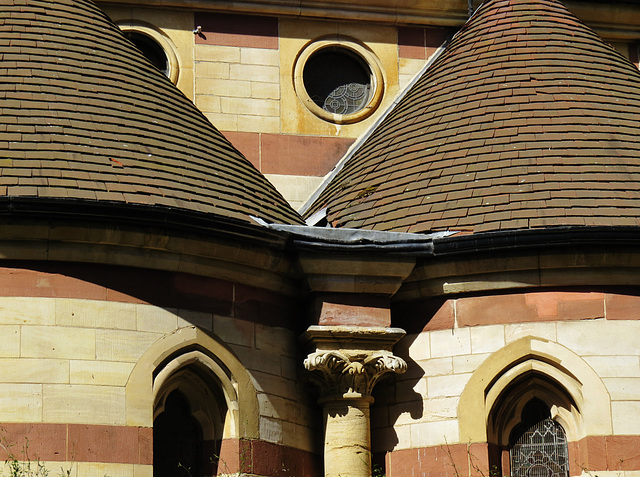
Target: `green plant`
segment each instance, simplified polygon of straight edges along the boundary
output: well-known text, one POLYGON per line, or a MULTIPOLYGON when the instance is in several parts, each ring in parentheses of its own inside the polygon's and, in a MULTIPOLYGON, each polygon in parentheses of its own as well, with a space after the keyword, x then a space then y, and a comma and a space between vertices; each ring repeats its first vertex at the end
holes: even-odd
MULTIPOLYGON (((237 472, 231 472, 231 471, 226 461, 219 456, 221 455, 215 455, 210 458, 210 462, 218 464, 218 471, 222 470, 222 475, 230 477, 243 477, 252 471, 252 466, 250 454, 244 446, 240 452, 239 450, 239 468, 237 472)), ((284 464, 283 469, 284 471, 284 464)))
POLYGON ((8 443, 3 435, 0 441, 0 446, 6 452, 7 456, 5 464, 9 469, 9 473, 10 477, 46 477, 50 473, 43 463, 37 458, 33 461, 29 455, 29 442, 26 437, 22 452, 23 459, 19 460, 13 450, 13 445, 8 443))
POLYGON ((373 464, 372 469, 372 477, 385 477, 384 469, 379 465, 375 464, 373 464))
MULTIPOLYGON (((503 477, 497 465, 492 465, 488 471, 488 475, 484 470, 480 468, 479 462, 479 458, 471 452, 471 445, 467 443, 467 459, 469 464, 470 470, 472 470, 474 474, 480 477, 503 477)), ((445 452, 453 469, 454 475, 456 477, 462 477, 462 475, 457 467, 449 445, 445 438, 445 445, 441 446, 441 447, 445 452)))
MULTIPOLYGON (((51 474, 44 462, 41 461, 38 456, 34 458, 29 455, 29 440, 25 436, 23 447, 21 453, 20 459, 14 450, 15 444, 9 443, 5 436, 6 432, 4 428, 0 428, 0 448, 4 450, 7 456, 5 462, 5 467, 8 467, 8 477, 46 477, 51 474)), ((72 477, 73 473, 71 468, 65 469, 61 467, 59 477, 72 477)), ((4 476, 6 471, 2 471, 0 475, 4 476)), ((104 477, 110 477, 105 474, 104 477)))

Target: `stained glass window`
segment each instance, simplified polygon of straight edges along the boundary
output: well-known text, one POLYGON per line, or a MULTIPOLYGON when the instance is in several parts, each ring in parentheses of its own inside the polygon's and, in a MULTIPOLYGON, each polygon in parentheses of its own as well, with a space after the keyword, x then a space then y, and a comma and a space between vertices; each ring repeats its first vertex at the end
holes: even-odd
POLYGON ((533 399, 523 408, 521 424, 515 428, 511 435, 510 444, 511 477, 568 477, 568 450, 565 432, 561 425, 551 419, 549 409, 543 402, 537 399, 533 399))
POLYGON ((305 88, 312 100, 327 112, 344 115, 360 111, 368 104, 371 94, 371 73, 363 60, 354 53, 343 48, 334 47, 323 49, 311 56, 305 65, 303 76, 305 88))

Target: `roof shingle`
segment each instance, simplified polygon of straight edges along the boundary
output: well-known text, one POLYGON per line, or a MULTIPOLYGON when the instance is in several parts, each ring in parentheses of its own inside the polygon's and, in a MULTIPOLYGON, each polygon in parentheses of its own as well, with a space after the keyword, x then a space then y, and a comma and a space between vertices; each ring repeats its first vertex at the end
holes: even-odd
POLYGON ((640 74, 634 66, 603 41, 556 0, 489 0, 477 11, 440 56, 322 192, 307 214, 327 206, 328 221, 335 227, 359 227, 378 230, 424 232, 450 229, 470 232, 569 225, 640 225, 640 199, 625 192, 637 189, 640 180, 640 74), (467 198, 482 199, 481 203, 469 202, 467 198))
POLYGON ((0 0, 0 132, 0 177, 25 179, 37 175, 38 181, 2 182, 9 188, 0 190, 4 196, 62 198, 149 204, 209 213, 245 221, 252 215, 271 222, 293 224, 303 221, 267 180, 227 141, 187 99, 128 42, 116 26, 90 0, 0 0))

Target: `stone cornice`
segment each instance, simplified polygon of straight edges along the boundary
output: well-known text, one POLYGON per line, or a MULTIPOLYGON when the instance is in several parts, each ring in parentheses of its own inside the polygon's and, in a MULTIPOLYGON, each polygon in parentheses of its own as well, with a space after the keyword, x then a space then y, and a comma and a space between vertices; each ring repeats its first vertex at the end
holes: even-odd
MULTIPOLYGON (((7 260, 26 260, 87 263, 133 267, 172 272, 179 272, 225 280, 293 296, 299 295, 298 276, 294 260, 283 250, 284 240, 279 242, 234 234, 225 236, 222 229, 216 234, 185 232, 167 228, 104 221, 35 218, 29 219, 0 219, 0 258, 7 260)), ((264 230, 257 230, 264 235, 264 230)))
MULTIPOLYGON (((346 2, 339 0, 214 0, 110 0, 106 2, 98 2, 105 5, 130 5, 159 8, 185 8, 203 11, 218 11, 325 19, 374 22, 397 24, 435 25, 457 27, 462 26, 468 17, 466 0, 357 0, 346 2)), ((638 28, 640 24, 640 5, 630 2, 617 2, 570 0, 565 3, 573 13, 607 39, 639 39, 638 28)), ((480 0, 474 0, 474 7, 480 6, 480 0)))
POLYGON ((499 250, 480 252, 474 255, 458 255, 420 261, 392 300, 399 302, 441 296, 504 290, 556 287, 585 287, 636 286, 640 279, 640 253, 635 245, 615 243, 608 246, 600 245, 579 245, 522 250, 499 250))

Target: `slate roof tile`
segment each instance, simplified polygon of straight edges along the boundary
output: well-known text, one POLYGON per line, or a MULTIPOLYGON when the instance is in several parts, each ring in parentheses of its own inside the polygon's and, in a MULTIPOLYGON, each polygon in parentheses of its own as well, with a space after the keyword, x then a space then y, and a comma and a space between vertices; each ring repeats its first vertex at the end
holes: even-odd
POLYGON ((328 206, 328 219, 334 226, 353 227, 353 217, 362 216, 369 206, 368 229, 421 231, 455 229, 477 232, 502 229, 576 225, 616 225, 639 222, 640 202, 628 193, 640 189, 640 72, 565 9, 558 0, 489 0, 482 6, 390 114, 368 138, 322 192, 307 214, 328 206), (352 189, 341 186, 353 182, 359 192, 375 185, 376 193, 355 199, 352 189), (403 197, 408 190, 422 199, 419 205, 409 206, 403 197), (482 202, 465 204, 465 197, 482 202), (627 217, 612 217, 614 210, 627 217), (379 179, 402 178, 388 183, 379 179))
POLYGON ((11 187, 4 194, 32 195, 30 187, 42 188, 41 197, 75 197, 88 200, 106 200, 118 202, 140 202, 214 213, 250 222, 249 214, 279 223, 301 223, 301 219, 278 193, 170 82, 149 64, 100 10, 88 0, 65 1, 15 0, 0 8, 0 72, 3 78, 0 88, 0 131, 9 131, 0 142, 0 154, 5 158, 28 157, 34 161, 30 167, 1 163, 0 175, 16 174, 24 179, 36 167, 39 180, 35 186, 11 187))

